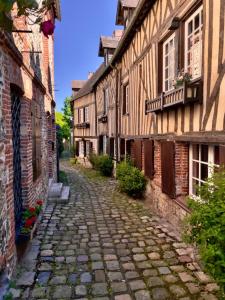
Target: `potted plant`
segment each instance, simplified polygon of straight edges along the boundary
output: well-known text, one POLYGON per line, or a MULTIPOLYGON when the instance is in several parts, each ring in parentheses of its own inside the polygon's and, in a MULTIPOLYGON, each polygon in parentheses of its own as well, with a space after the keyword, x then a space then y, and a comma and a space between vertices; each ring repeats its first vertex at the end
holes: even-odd
POLYGON ((181 71, 179 71, 177 76, 174 80, 174 84, 173 84, 175 88, 177 88, 181 86, 184 86, 182 85, 186 82, 187 83, 191 81, 192 77, 192 75, 190 73, 186 72, 183 70, 181 71))
POLYGON ((43 201, 41 200, 37 200, 35 207, 29 207, 25 209, 24 210, 22 216, 22 223, 18 240, 21 241, 26 241, 33 238, 33 235, 35 231, 37 226, 38 218, 42 210, 43 205, 43 201))

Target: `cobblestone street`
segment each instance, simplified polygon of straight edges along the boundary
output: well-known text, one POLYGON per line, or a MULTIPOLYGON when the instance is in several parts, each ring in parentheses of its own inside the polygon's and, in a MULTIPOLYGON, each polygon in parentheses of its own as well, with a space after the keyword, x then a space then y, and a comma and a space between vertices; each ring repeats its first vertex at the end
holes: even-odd
POLYGON ((220 299, 216 295, 218 287, 201 270, 196 262, 192 260, 193 256, 193 250, 185 245, 165 221, 153 215, 139 202, 129 199, 115 190, 115 183, 113 179, 99 180, 89 179, 77 171, 66 162, 63 162, 61 168, 67 173, 71 189, 70 202, 66 205, 48 205, 45 212, 36 237, 33 241, 31 249, 20 267, 20 275, 12 292, 20 299, 85 299, 146 300, 150 299, 159 300, 168 299, 172 300, 179 299, 185 300, 194 299, 203 299, 207 300, 220 299))

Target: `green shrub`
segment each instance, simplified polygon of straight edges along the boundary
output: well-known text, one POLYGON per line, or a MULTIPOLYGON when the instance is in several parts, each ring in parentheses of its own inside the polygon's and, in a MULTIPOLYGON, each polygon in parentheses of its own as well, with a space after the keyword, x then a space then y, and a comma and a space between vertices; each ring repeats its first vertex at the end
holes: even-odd
POLYGON ((192 212, 185 220, 184 225, 184 237, 187 242, 194 243, 198 246, 205 268, 217 281, 221 286, 224 292, 225 288, 225 171, 221 171, 214 174, 202 187, 198 189, 198 194, 199 198, 195 199, 191 197, 188 201, 188 205, 192 212))
POLYGON ((146 189, 147 180, 146 179, 140 170, 131 165, 129 162, 124 161, 120 163, 117 167, 117 178, 119 183, 119 187, 121 191, 126 193, 130 196, 134 197, 141 198, 146 189))
POLYGON ((89 159, 94 169, 100 171, 100 173, 104 176, 108 176, 108 177, 112 176, 113 166, 113 162, 111 158, 107 155, 99 155, 92 154, 89 159))
POLYGON ((113 165, 113 160, 107 155, 102 155, 100 156, 99 156, 97 164, 100 172, 102 175, 110 177, 111 175, 112 177, 113 165))

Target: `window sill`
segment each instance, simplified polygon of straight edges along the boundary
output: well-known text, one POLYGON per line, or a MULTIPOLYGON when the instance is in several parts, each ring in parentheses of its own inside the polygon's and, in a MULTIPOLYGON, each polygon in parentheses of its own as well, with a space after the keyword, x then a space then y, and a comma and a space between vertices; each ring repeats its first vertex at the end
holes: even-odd
POLYGON ((121 116, 126 117, 130 115, 129 113, 126 113, 121 116))

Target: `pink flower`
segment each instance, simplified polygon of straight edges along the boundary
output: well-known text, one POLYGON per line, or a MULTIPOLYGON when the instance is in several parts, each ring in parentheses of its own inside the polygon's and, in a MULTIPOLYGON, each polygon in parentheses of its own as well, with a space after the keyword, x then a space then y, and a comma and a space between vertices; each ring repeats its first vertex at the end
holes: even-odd
POLYGON ((55 27, 55 26, 52 22, 51 20, 47 20, 49 21, 45 21, 41 23, 41 30, 46 37, 48 38, 48 36, 53 35, 55 27))

